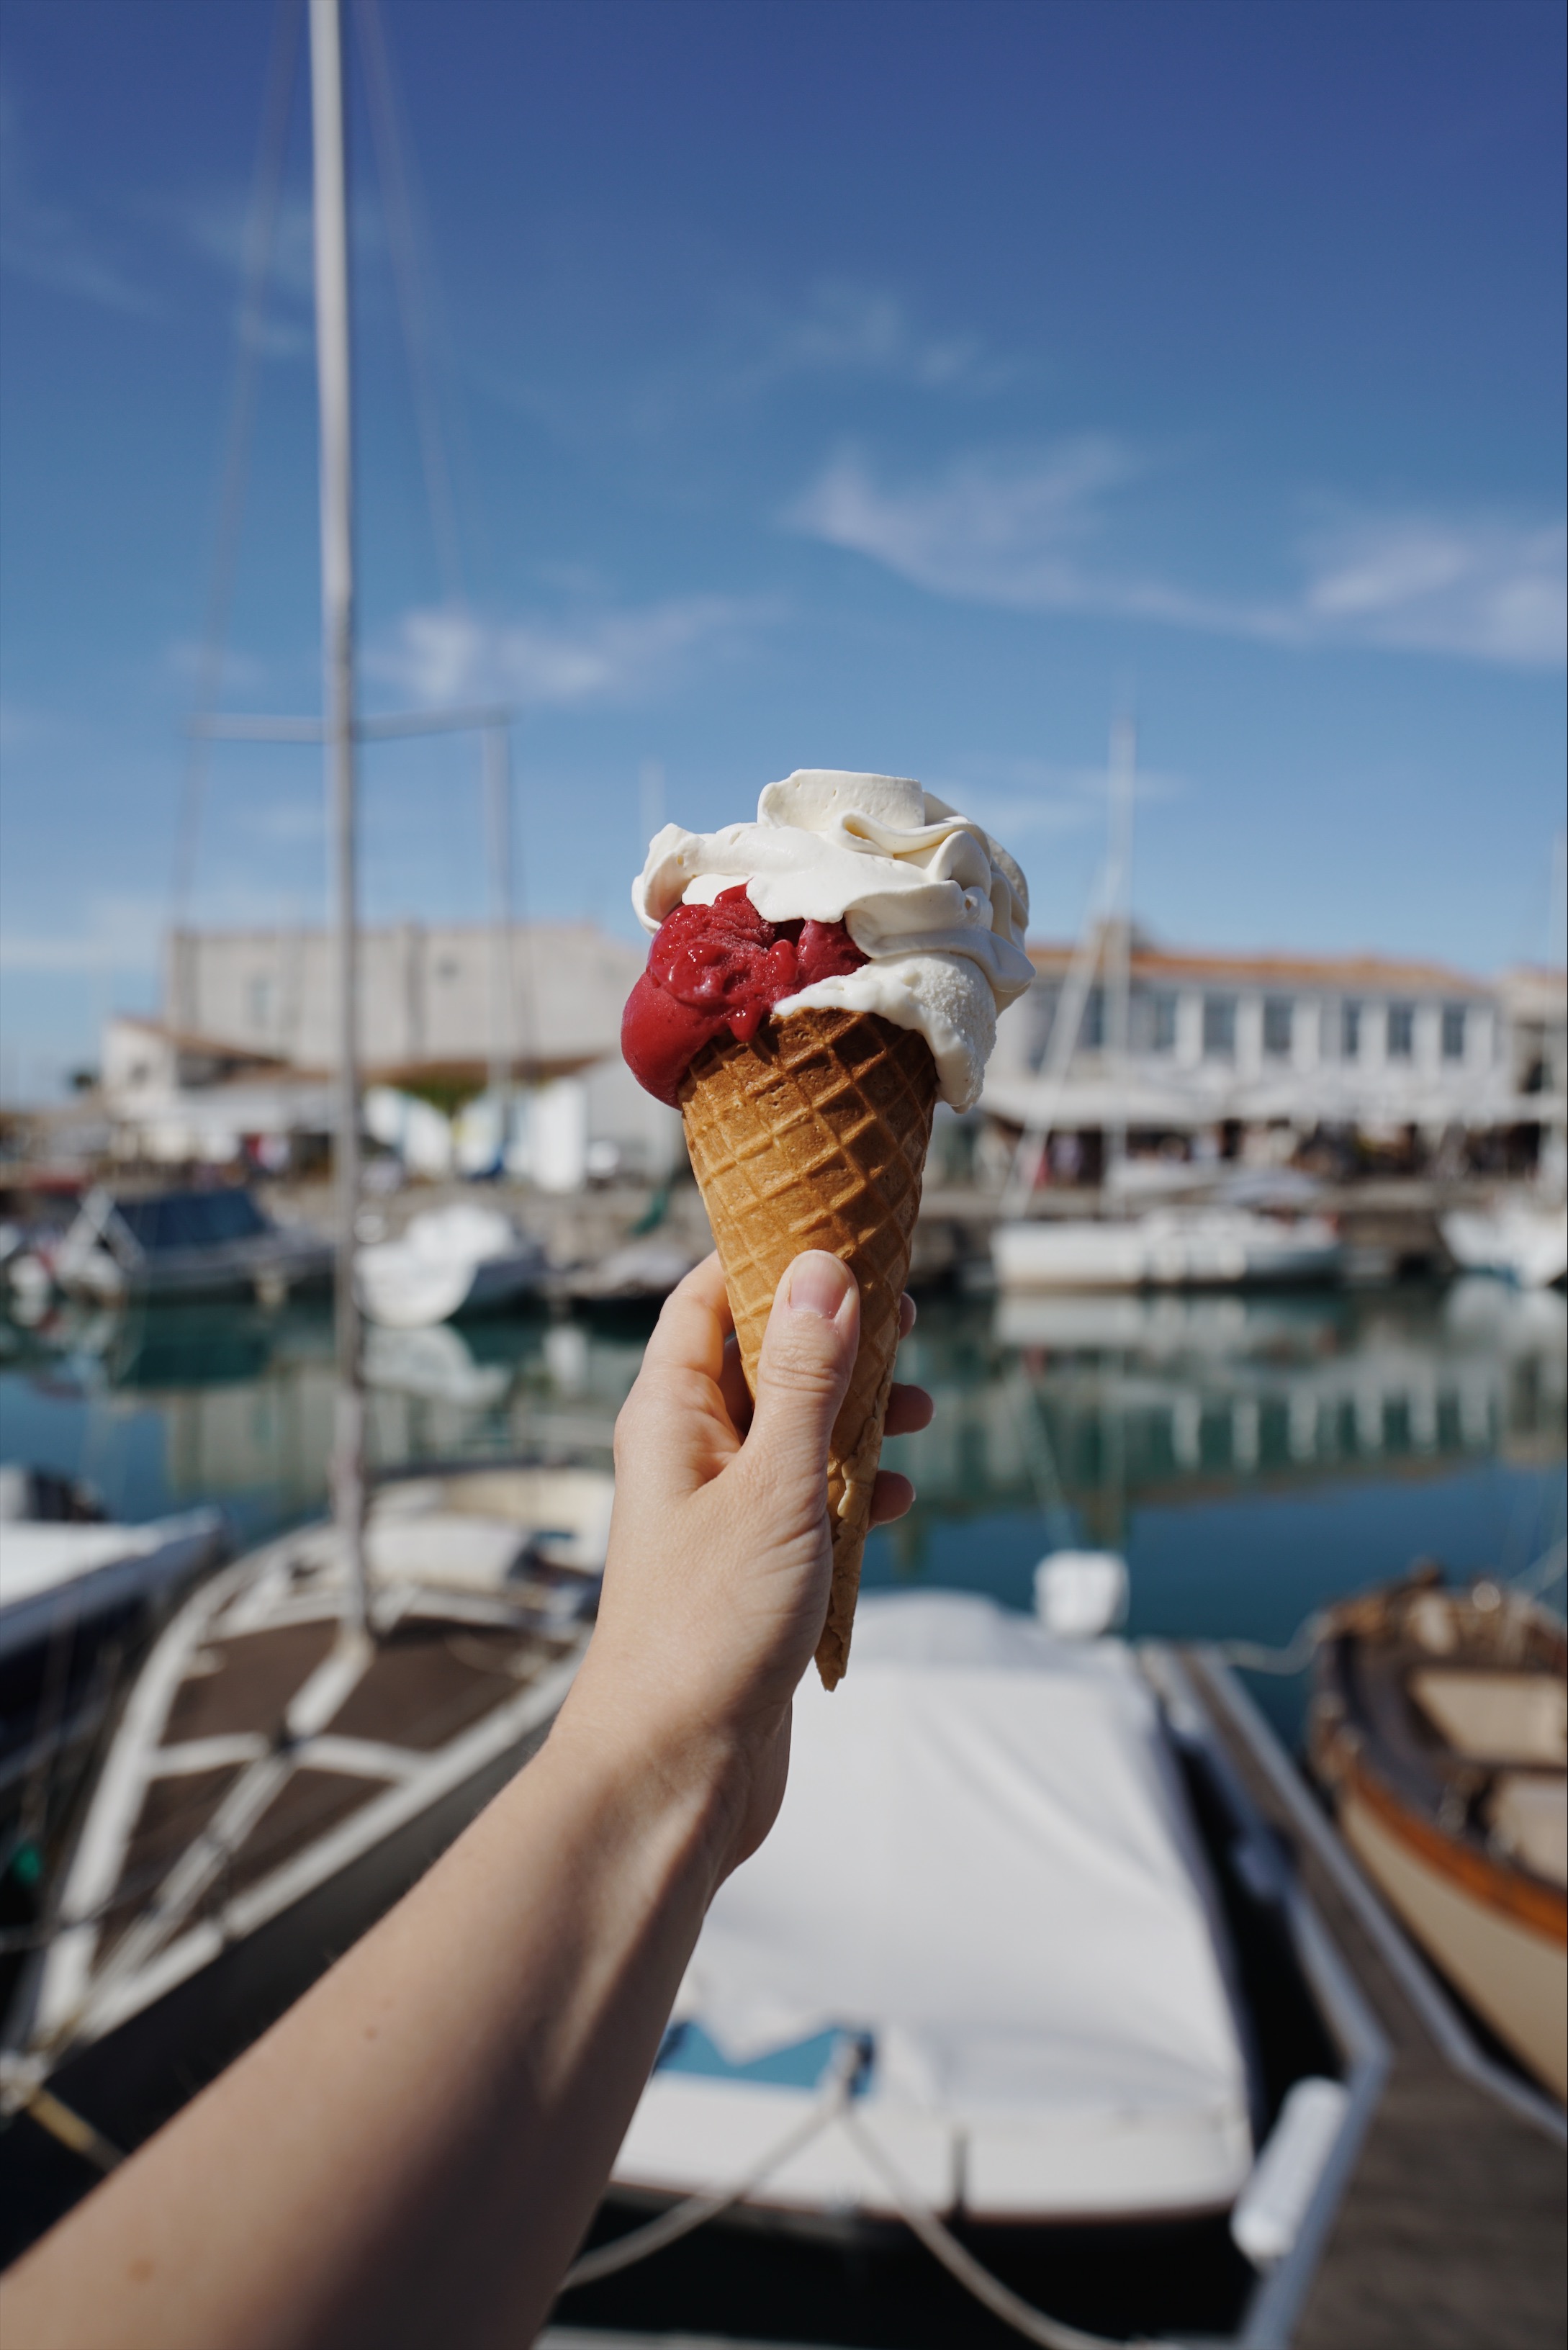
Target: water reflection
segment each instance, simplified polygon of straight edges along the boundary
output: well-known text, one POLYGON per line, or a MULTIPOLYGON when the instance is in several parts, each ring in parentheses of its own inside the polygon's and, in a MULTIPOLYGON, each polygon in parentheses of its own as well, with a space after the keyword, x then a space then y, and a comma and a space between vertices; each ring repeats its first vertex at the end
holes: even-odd
POLYGON ((1494 1457, 1539 1464, 1563 1456, 1565 1304, 1555 1293, 1522 1295, 1492 1281, 1470 1280, 1442 1293, 1397 1291, 1373 1295, 1000 1298, 989 1320, 929 1311, 901 1361, 945 1401, 931 1431, 899 1449, 929 1512, 1034 1507, 1049 1519, 1076 1513, 1103 1539, 1116 1541, 1132 1503, 1205 1498, 1239 1488, 1275 1488, 1494 1457))
MULTIPOLYGON (((319 1507, 326 1493, 332 1430, 333 1335, 329 1312, 303 1305, 275 1311, 213 1304, 120 1315, 60 1314, 41 1332, 3 1327, 12 1366, 0 1383, 0 1448, 6 1457, 36 1460, 93 1481, 111 1512, 140 1516, 208 1499, 230 1505, 250 1534, 319 1507)), ((367 1333, 368 1441, 377 1465, 510 1452, 607 1452, 618 1407, 637 1373, 648 1325, 552 1324, 542 1316, 471 1326, 367 1333)))
MULTIPOLYGON (((1417 1549, 1438 1549, 1458 1567, 1520 1565, 1562 1530, 1565 1302, 1474 1279, 1441 1290, 1285 1296, 928 1300, 899 1369, 937 1394, 933 1428, 888 1448, 919 1489, 915 1512, 870 1544, 867 1577, 969 1586, 1027 1607, 1033 1562, 1050 1545, 1085 1540, 1124 1547, 1133 1564, 1133 1629, 1281 1636, 1322 1596, 1402 1570, 1417 1549)), ((322 1505, 331 1431, 331 1326, 326 1311, 212 1305, 115 1316, 61 1314, 37 1333, 0 1326, 12 1361, 0 1377, 0 1451, 93 1480, 111 1512, 137 1517, 208 1499, 226 1503, 248 1536, 322 1505)), ((367 1354, 372 1457, 382 1465, 507 1451, 607 1454, 616 1414, 639 1365, 649 1317, 553 1319, 542 1315, 416 1332, 371 1332, 367 1354)))
MULTIPOLYGON (((979 1589, 1020 1608, 1031 1605, 1033 1565, 1047 1548, 1083 1542, 1121 1549, 1131 1567, 1131 1634, 1285 1642, 1303 1617, 1334 1596, 1402 1574, 1418 1554, 1438 1555, 1455 1574, 1520 1573, 1563 1534, 1565 1301, 1473 1280, 1448 1289, 1265 1297, 1057 1298, 927 1307, 902 1362, 940 1398, 933 1428, 888 1450, 919 1488, 915 1511, 868 1544, 866 1580, 979 1589)), ((1287 1738, 1299 1730, 1302 1684, 1261 1680, 1256 1691, 1287 1738)))

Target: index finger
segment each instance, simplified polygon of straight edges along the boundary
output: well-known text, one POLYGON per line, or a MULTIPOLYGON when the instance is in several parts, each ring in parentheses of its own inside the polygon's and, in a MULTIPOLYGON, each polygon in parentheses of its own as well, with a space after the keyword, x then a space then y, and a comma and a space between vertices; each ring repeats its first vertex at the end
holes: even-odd
POLYGON ((721 1262, 716 1250, 691 1270, 667 1297, 644 1353, 644 1368, 660 1372, 693 1368, 718 1382, 722 1371, 724 1342, 733 1324, 721 1262))

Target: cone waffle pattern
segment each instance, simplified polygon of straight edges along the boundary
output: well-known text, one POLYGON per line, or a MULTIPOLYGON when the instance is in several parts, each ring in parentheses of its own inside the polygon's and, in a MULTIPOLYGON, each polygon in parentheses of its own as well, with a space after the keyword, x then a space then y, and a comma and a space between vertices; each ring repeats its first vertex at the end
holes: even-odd
POLYGON ((722 1263, 744 1370, 753 1391, 763 1333, 779 1281, 789 1263, 805 1250, 826 1250, 848 1265, 861 1292, 861 1334, 856 1366, 830 1445, 828 1492, 834 1567, 829 1611, 815 1657, 825 1687, 833 1688, 846 1669, 855 1607, 936 1095, 936 1068, 924 1037, 868 1014, 805 1010, 766 1021, 753 1041, 716 1038, 696 1056, 680 1094, 690 1153, 722 1263))

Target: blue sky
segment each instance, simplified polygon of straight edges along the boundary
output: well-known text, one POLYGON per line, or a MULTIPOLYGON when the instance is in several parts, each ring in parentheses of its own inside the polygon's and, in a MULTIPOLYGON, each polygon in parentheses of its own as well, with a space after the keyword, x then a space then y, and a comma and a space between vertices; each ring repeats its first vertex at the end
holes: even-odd
MULTIPOLYGON (((912 772, 991 821, 1026 865, 1042 935, 1076 929, 1102 848, 1106 727, 1127 696, 1140 717, 1139 913, 1172 941, 1428 953, 1484 970, 1551 947, 1552 838, 1563 824, 1563 18, 1554 2, 975 0, 379 0, 431 268, 429 398, 440 417, 455 528, 433 526, 395 293, 397 199, 379 188, 362 68, 355 62, 364 695, 377 708, 495 694, 514 702, 528 908, 630 926, 625 894, 651 808, 703 827, 750 814, 761 783, 800 764, 912 772)), ((0 806, 4 1086, 33 1091, 89 1047, 104 1009, 154 1001, 233 365, 238 265, 274 25, 265 0, 7 0, 0 57, 0 806)), ((317 636, 304 87, 296 91, 224 696, 231 709, 311 709, 317 636)), ((318 764, 310 751, 241 748, 217 754, 200 841, 197 918, 271 924, 317 916, 325 887, 318 764)), ((475 749, 448 742, 370 754, 365 777, 369 914, 477 916, 484 900, 475 749)))

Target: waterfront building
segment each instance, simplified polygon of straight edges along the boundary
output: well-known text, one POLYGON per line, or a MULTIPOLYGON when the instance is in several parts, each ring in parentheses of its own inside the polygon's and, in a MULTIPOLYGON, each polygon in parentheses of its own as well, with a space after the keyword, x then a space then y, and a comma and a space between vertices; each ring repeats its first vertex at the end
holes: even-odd
POLYGON ((1264 1155, 1262 1139, 1272 1134, 1276 1157, 1314 1135, 1331 1134, 1375 1145, 1417 1145, 1429 1156, 1444 1143, 1484 1155, 1490 1143, 1560 1158, 1564 1118, 1564 973, 1542 970, 1487 982, 1439 964, 1364 956, 1250 955, 1168 949, 1134 929, 1123 962, 1115 935, 1104 937, 1065 1069, 1052 1046, 1076 950, 1065 945, 1033 944, 1034 984, 1002 1018, 983 1106, 1002 1125, 1095 1141, 1113 1128, 1187 1147, 1200 1135, 1231 1155, 1264 1155))
MULTIPOLYGON (((1046 1124, 1054 1139, 1054 1172, 1095 1174, 1108 1130, 1126 1131, 1137 1152, 1284 1159, 1313 1137, 1419 1163, 1539 1170, 1562 1181, 1568 1101, 1568 983, 1562 970, 1521 969, 1487 981, 1437 964, 1384 959, 1175 951, 1134 930, 1127 947, 1124 1024, 1115 931, 1104 934, 1065 1071, 1056 1075, 1052 1045, 1075 950, 1033 944, 1034 984, 1002 1018, 981 1107, 1005 1153, 1009 1136, 1046 1124)), ((586 922, 494 928, 402 923, 365 931, 360 938, 363 1052, 369 1129, 417 1172, 477 1171, 504 1151, 512 1169, 559 1191, 618 1171, 663 1180, 680 1161, 679 1118, 636 1087, 618 1055, 620 1012, 645 959, 641 947, 586 922)), ((323 931, 176 931, 167 942, 163 1013, 153 1020, 115 1015, 102 1036, 102 1095, 119 1153, 127 1159, 224 1160, 248 1143, 266 1153, 331 1133, 334 992, 329 936, 323 931)))
MULTIPOLYGON (((418 1172, 478 1171, 504 1152, 509 1166, 558 1191, 575 1191, 592 1174, 628 1173, 662 1180, 680 1160, 679 1117, 638 1087, 619 1057, 620 1012, 644 962, 643 950, 587 922, 481 927, 406 922, 360 932, 361 1061, 372 1137, 397 1147, 418 1172)), ((152 1020, 114 1015, 102 1035, 101 1087, 118 1151, 123 1158, 226 1159, 248 1144, 262 1156, 331 1133, 336 1008, 331 938, 324 930, 282 929, 245 931, 175 931, 167 941, 163 1014, 152 1020)))

